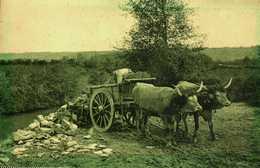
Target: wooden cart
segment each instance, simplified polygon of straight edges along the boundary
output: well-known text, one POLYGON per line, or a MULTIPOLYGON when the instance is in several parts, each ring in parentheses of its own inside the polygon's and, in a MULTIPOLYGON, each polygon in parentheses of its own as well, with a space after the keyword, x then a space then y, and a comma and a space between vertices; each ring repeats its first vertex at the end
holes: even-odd
POLYGON ((137 82, 141 82, 152 83, 156 78, 141 78, 139 79, 135 78, 133 79, 124 79, 119 83, 90 86, 88 89, 89 101, 89 114, 91 121, 93 125, 96 130, 102 132, 106 131, 110 128, 113 123, 115 116, 119 117, 129 124, 133 124, 135 121, 135 107, 132 95, 132 90, 134 86, 137 82))

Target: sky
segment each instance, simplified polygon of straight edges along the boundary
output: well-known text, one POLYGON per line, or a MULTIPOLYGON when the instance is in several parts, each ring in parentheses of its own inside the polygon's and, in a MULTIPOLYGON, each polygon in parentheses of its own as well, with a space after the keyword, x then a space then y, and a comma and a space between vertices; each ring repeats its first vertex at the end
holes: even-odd
MULTIPOLYGON (((65 51, 95 51, 112 50, 121 44, 134 22, 134 19, 128 16, 119 8, 122 4, 124 0, 0 0, 0 53, 5 52, 35 52, 50 51, 54 52, 65 51)), ((185 0, 190 7, 194 8, 194 15, 192 19, 197 31, 206 35, 205 42, 205 47, 233 47, 250 46, 260 44, 260 0, 185 0)))

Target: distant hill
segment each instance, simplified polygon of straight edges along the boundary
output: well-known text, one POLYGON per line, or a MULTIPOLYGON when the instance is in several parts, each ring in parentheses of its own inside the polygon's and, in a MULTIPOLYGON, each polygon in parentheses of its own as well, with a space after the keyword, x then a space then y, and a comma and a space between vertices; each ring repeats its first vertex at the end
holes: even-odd
POLYGON ((117 52, 115 51, 88 51, 84 52, 35 52, 17 53, 0 53, 0 60, 6 59, 4 60, 19 59, 31 59, 48 60, 55 60, 65 58, 70 58, 81 57, 88 58, 98 56, 110 56, 115 54, 117 52))
POLYGON ((240 47, 238 48, 208 48, 203 51, 205 54, 210 56, 213 60, 220 61, 231 61, 246 58, 244 57, 252 58, 256 58, 257 52, 257 48, 255 47, 240 47))
MULTIPOLYGON (((114 55, 119 52, 115 51, 88 51, 86 52, 42 52, 22 53, 7 53, 1 54, 0 52, 0 59, 30 59, 44 59, 48 60, 53 59, 72 58, 79 57, 88 58, 98 56, 110 56, 114 55)), ((252 58, 256 58, 256 47, 241 47, 239 48, 208 48, 203 51, 203 53, 210 56, 213 60, 220 61, 231 61, 246 58, 244 57, 252 58)))

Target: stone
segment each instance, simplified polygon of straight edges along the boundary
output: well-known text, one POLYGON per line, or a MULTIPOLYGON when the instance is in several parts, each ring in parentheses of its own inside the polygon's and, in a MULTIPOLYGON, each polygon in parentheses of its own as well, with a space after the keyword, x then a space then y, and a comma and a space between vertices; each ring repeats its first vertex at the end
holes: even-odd
POLYGON ((91 137, 91 135, 87 135, 82 137, 85 139, 90 139, 91 137))
POLYGON ((81 147, 81 145, 77 145, 73 146, 75 149, 80 149, 81 147))
POLYGON ((77 141, 70 141, 68 142, 67 143, 67 147, 71 147, 77 145, 78 145, 77 141))
POLYGON ((71 131, 75 131, 79 128, 78 127, 76 124, 72 123, 65 119, 63 119, 62 122, 65 127, 66 128, 70 129, 71 131))
POLYGON ((14 155, 20 155, 24 154, 24 152, 28 149, 24 148, 20 147, 22 148, 15 148, 11 153, 14 155))
POLYGON ((70 130, 72 131, 76 131, 78 128, 79 127, 75 124, 71 123, 70 130))
POLYGON ((109 155, 113 153, 111 152, 114 151, 110 148, 106 148, 102 150, 102 152, 109 155))
POLYGON ((77 115, 76 114, 72 114, 71 117, 74 122, 77 122, 77 115))
POLYGON ((59 144, 61 141, 60 142, 59 138, 55 137, 51 137, 50 139, 49 137, 49 141, 54 144, 59 144))
POLYGON ((46 146, 44 144, 40 142, 37 142, 33 145, 41 147, 46 146))
POLYGON ((49 121, 45 119, 41 120, 40 123, 41 127, 46 127, 50 128, 55 124, 51 121, 49 121))
POLYGON ((93 127, 89 129, 88 132, 89 135, 93 135, 94 131, 94 128, 93 127))
POLYGON ((38 152, 37 157, 41 158, 44 154, 45 153, 39 153, 38 152))
POLYGON ((103 157, 107 157, 109 155, 105 153, 101 150, 93 152, 95 154, 103 157))
POLYGON ((20 158, 29 157, 29 155, 28 154, 24 154, 22 155, 18 155, 15 157, 20 158))
POLYGON ((97 144, 95 143, 91 144, 90 144, 85 147, 88 149, 89 149, 93 150, 97 148, 97 144))
POLYGON ((31 139, 35 137, 36 135, 37 134, 33 131, 27 130, 19 130, 21 129, 17 130, 17 131, 13 133, 13 137, 14 141, 18 142, 21 141, 31 139))
POLYGON ((80 149, 76 152, 80 153, 84 153, 89 152, 91 151, 88 149, 80 149))
POLYGON ((64 151, 60 154, 65 155, 67 155, 71 152, 65 151, 64 151))
POLYGON ((51 136, 47 133, 40 133, 36 135, 36 139, 40 140, 45 139, 47 139, 51 136))
POLYGON ((24 144, 24 141, 20 141, 22 140, 18 141, 17 145, 18 144, 19 145, 24 144))
POLYGON ((30 130, 34 130, 40 128, 40 122, 37 120, 33 120, 35 121, 31 123, 28 127, 30 130))
POLYGON ((69 148, 65 151, 68 152, 72 152, 76 151, 76 149, 72 147, 69 148))
POLYGON ((33 139, 27 139, 29 140, 25 140, 25 142, 33 142, 35 140, 33 139))
POLYGON ((67 111, 68 105, 66 104, 62 106, 57 110, 61 112, 67 111))
POLYGON ((44 146, 48 147, 51 143, 50 140, 44 140, 43 142, 44 146))
POLYGON ((53 144, 51 146, 50 144, 47 148, 50 150, 57 150, 58 148, 58 146, 53 144))
POLYGON ((154 149, 156 147, 152 146, 147 146, 144 148, 150 149, 154 149))
POLYGON ((55 127, 60 128, 62 128, 62 125, 60 124, 55 124, 55 127))
POLYGON ((44 120, 44 116, 42 115, 38 115, 37 117, 39 121, 40 121, 44 120))
POLYGON ((54 130, 50 128, 41 127, 40 130, 40 132, 44 133, 51 134, 55 131, 54 130))
POLYGON ((26 147, 31 147, 32 145, 32 143, 31 142, 27 142, 23 145, 26 147))
POLYGON ((98 146, 97 144, 97 147, 102 149, 106 148, 106 145, 99 144, 98 146))
POLYGON ((72 140, 70 139, 71 137, 66 136, 68 135, 62 134, 56 134, 56 137, 60 139, 61 139, 72 140), (68 138, 69 139, 67 139, 67 138, 68 138))
POLYGON ((57 117, 57 113, 55 112, 56 113, 51 113, 45 118, 49 121, 54 121, 52 122, 56 121, 57 117))

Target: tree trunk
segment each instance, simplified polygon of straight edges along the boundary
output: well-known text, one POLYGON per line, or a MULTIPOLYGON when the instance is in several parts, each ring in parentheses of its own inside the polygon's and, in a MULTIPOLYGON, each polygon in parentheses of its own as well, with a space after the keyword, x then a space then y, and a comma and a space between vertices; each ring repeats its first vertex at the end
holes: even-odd
POLYGON ((167 49, 168 47, 168 37, 167 32, 168 22, 167 24, 168 20, 166 10, 167 0, 161 0, 162 2, 162 24, 163 28, 162 31, 162 35, 164 43, 164 45, 167 49))

